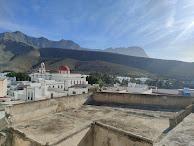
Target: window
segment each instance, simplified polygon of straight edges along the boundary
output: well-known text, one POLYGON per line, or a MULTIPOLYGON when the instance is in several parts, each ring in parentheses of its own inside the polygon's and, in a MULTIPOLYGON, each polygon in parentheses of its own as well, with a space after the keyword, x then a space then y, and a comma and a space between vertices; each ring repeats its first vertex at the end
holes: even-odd
POLYGON ((30 98, 30 93, 28 91, 28 101, 30 98))

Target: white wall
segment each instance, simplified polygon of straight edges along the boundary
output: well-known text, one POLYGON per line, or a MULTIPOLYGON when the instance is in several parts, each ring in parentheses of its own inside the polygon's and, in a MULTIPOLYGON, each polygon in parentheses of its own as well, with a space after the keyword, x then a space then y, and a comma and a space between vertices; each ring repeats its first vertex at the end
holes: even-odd
POLYGON ((68 93, 68 95, 75 95, 79 94, 88 93, 88 88, 75 88, 71 87, 73 88, 69 88, 68 93))

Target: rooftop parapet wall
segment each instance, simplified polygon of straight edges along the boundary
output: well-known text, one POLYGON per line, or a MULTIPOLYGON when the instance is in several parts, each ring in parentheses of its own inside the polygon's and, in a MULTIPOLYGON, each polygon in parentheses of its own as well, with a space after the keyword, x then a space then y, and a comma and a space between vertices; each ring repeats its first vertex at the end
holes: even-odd
POLYGON ((171 129, 175 127, 177 126, 175 125, 177 125, 184 120, 184 118, 188 116, 188 115, 192 113, 193 107, 192 103, 191 105, 187 106, 184 110, 182 110, 179 112, 173 117, 169 119, 169 128, 171 128, 171 129))
POLYGON ((138 135, 136 135, 127 131, 122 130, 112 126, 104 124, 100 122, 94 122, 91 127, 91 128, 88 132, 83 138, 80 142, 78 146, 118 146, 122 145, 129 146, 153 146, 153 141, 151 140, 138 135))
POLYGON ((120 104, 136 106, 147 106, 165 108, 170 108, 183 109, 187 106, 191 104, 192 104, 193 97, 174 96, 164 95, 159 95, 141 94, 137 94, 123 93, 119 93, 101 92, 96 92, 98 93, 94 93, 91 97, 92 101, 97 103, 114 104, 120 104))
POLYGON ((12 129, 14 128, 10 128, 7 130, 8 134, 7 132, 7 137, 5 143, 2 145, 9 146, 44 146, 34 140, 30 139, 27 137, 26 137, 25 133, 23 133, 19 131, 12 129))
POLYGON ((22 103, 18 104, 14 104, 5 108, 5 112, 8 117, 10 124, 14 124, 15 123, 20 122, 34 118, 38 117, 54 112, 59 112, 68 109, 74 108, 78 108, 85 103, 88 98, 87 97, 91 94, 84 94, 80 95, 70 96, 56 98, 52 99, 47 99, 39 101, 29 102, 22 103))

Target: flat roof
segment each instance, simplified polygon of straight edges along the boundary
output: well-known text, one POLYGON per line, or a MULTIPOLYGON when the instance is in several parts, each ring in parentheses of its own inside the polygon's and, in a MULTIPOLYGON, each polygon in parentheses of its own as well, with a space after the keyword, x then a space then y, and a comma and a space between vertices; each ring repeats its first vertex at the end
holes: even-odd
POLYGON ((47 143, 52 144, 57 142, 74 133, 83 129, 88 126, 95 121, 99 121, 108 125, 116 127, 150 139, 157 139, 158 135, 159 137, 163 131, 168 128, 169 124, 168 118, 176 113, 169 112, 155 111, 151 111, 135 109, 113 107, 97 106, 85 105, 78 109, 72 109, 58 113, 52 113, 36 119, 29 119, 29 121, 19 123, 13 128, 25 134, 28 138, 35 140, 41 144, 45 144, 47 143))

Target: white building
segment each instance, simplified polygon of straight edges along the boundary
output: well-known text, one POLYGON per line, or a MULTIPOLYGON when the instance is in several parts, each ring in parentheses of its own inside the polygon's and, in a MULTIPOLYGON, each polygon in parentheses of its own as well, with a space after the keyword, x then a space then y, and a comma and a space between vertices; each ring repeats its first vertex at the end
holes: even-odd
POLYGON ((135 78, 135 80, 140 80, 140 82, 144 84, 147 80, 150 80, 150 78, 142 77, 138 78, 135 78))
POLYGON ((18 82, 18 84, 16 85, 12 85, 8 92, 8 98, 9 96, 12 100, 16 100, 33 101, 40 100, 48 98, 52 98, 57 97, 66 96, 68 95, 68 91, 64 91, 61 87, 61 85, 59 89, 58 86, 60 84, 53 80, 47 80, 41 79, 36 82, 18 82))
POLYGON ((127 92, 132 93, 137 93, 148 94, 152 94, 152 89, 149 89, 148 85, 144 84, 129 83, 128 82, 127 92))
POLYGON ((88 93, 88 86, 87 88, 88 83, 86 80, 86 76, 79 74, 71 74, 68 66, 61 66, 59 69, 59 73, 52 73, 46 72, 45 64, 41 62, 41 67, 39 68, 39 72, 30 74, 31 80, 31 82, 27 81, 19 82, 18 81, 16 85, 12 84, 9 89, 8 96, 13 100, 19 100, 32 101, 39 100, 47 98, 54 98, 64 96, 79 94, 88 93))
POLYGON ((5 97, 7 94, 7 79, 3 77, 1 78, 0 79, 0 97, 5 97))
POLYGON ((59 73, 52 73, 46 72, 45 66, 44 63, 41 63, 41 68, 40 68, 38 73, 34 73, 30 75, 32 81, 36 81, 35 82, 41 78, 45 80, 53 80, 57 82, 54 85, 51 85, 51 89, 52 87, 53 86, 55 88, 61 88, 65 90, 68 90, 69 87, 76 85, 86 85, 89 83, 86 80, 86 76, 79 74, 71 74, 68 66, 61 66, 59 69, 59 73))
POLYGON ((131 78, 129 77, 125 77, 119 76, 117 77, 116 77, 120 83, 124 80, 129 81, 130 81, 131 78))

